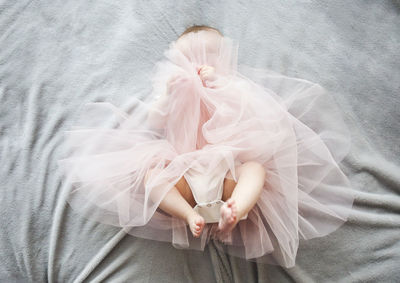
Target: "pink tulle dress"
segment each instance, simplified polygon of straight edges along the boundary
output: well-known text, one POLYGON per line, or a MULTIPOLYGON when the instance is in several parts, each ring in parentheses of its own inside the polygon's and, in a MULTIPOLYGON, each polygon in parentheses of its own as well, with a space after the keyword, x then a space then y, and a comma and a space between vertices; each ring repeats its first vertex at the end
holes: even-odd
POLYGON ((67 200, 71 207, 85 217, 122 228, 131 235, 154 240, 171 242, 174 247, 202 250, 213 237, 218 224, 224 178, 238 179, 237 167, 246 162, 255 161, 263 165, 266 175, 263 191, 254 208, 239 222, 226 239, 216 245, 229 254, 249 260, 277 264, 287 267, 294 265, 300 239, 309 239, 330 234, 347 220, 353 201, 349 181, 338 165, 349 150, 349 134, 339 110, 332 99, 321 86, 302 79, 291 78, 270 71, 237 64, 238 45, 227 37, 220 37, 212 46, 205 44, 206 31, 187 33, 184 47, 171 43, 163 60, 157 63, 151 92, 143 99, 133 98, 123 108, 104 101, 86 104, 73 128, 66 132, 65 145, 68 156, 58 161, 66 177, 66 183, 71 187, 67 200), (163 198, 182 176, 187 180, 197 204, 195 208, 207 221, 200 238, 194 238, 185 222, 162 211, 158 206, 163 198), (201 65, 213 66, 218 78, 208 84, 200 79, 198 72, 201 65), (145 184, 146 173, 149 178, 145 184))

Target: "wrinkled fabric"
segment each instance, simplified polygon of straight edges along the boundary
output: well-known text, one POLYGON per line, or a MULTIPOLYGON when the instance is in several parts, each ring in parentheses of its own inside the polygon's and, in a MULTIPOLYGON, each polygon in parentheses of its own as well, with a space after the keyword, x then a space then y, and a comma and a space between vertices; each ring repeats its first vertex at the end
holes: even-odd
MULTIPOLYGON (((72 188, 68 200, 71 207, 86 217, 125 229, 130 235, 161 241, 171 242, 175 247, 202 250, 213 236, 217 224, 207 223, 199 239, 193 237, 185 222, 162 211, 158 207, 163 198, 185 173, 193 168, 207 176, 212 175, 222 164, 237 183, 237 167, 249 161, 259 162, 266 171, 265 183, 260 197, 246 219, 240 221, 223 243, 223 248, 227 253, 250 260, 278 264, 289 267, 294 265, 300 239, 309 239, 329 234, 346 221, 351 210, 353 200, 348 179, 338 165, 347 153, 350 145, 349 135, 339 111, 326 91, 319 85, 300 79, 290 78, 267 70, 237 65, 238 44, 223 36, 211 51, 204 38, 205 32, 188 33, 188 44, 184 50, 173 41, 165 53, 165 58, 157 64, 153 82, 153 91, 143 100, 132 98, 124 108, 105 102, 88 103, 71 129, 65 133, 65 146, 68 150, 68 156, 58 162, 72 188), (197 72, 202 65, 213 66, 218 79, 208 83, 203 82, 197 72)), ((215 200, 217 192, 213 187, 206 191, 194 191, 205 202, 215 200)))

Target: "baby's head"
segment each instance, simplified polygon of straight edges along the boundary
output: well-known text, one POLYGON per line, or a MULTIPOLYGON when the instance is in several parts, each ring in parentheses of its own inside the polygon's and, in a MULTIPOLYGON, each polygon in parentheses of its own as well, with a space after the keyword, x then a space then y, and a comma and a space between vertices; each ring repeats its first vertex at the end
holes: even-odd
POLYGON ((188 28, 180 35, 178 39, 182 38, 184 35, 189 33, 194 32, 195 33, 203 30, 205 31, 216 32, 219 36, 223 36, 221 32, 217 29, 209 26, 203 25, 195 25, 188 28))
POLYGON ((197 33, 203 35, 201 36, 202 42, 200 43, 205 45, 207 53, 216 53, 219 46, 220 42, 223 37, 222 33, 218 29, 211 27, 203 25, 195 25, 188 28, 180 35, 176 41, 176 47, 181 50, 185 55, 189 50, 193 50, 193 46, 190 46, 191 42, 190 39, 192 35, 197 33))
MULTIPOLYGON (((237 45, 227 37, 224 37, 218 29, 204 25, 196 26, 198 25, 187 28, 172 45, 173 49, 180 51, 176 54, 182 53, 194 67, 197 73, 201 67, 205 65, 213 67, 218 74, 230 74, 236 69, 237 55, 237 45)), ((183 58, 179 56, 175 58, 183 58)), ((179 61, 182 63, 187 61, 179 61)))

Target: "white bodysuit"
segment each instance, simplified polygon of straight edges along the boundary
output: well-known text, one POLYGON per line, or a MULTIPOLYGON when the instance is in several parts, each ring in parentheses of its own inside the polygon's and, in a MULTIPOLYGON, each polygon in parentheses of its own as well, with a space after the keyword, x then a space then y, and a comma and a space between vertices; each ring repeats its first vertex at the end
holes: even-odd
MULTIPOLYGON (((191 189, 194 198, 197 204, 193 209, 202 216, 206 223, 212 223, 219 222, 220 214, 220 209, 224 202, 222 199, 224 180, 229 169, 223 159, 214 170, 212 175, 203 174, 201 165, 189 168, 184 174, 184 176, 191 189)), ((247 214, 241 218, 242 219, 247 219, 247 214)))

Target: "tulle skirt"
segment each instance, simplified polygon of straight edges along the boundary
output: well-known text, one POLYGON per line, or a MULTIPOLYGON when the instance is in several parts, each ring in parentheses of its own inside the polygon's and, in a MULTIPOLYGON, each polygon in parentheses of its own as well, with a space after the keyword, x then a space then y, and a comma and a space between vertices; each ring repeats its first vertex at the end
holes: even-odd
MULTIPOLYGON (((227 38, 221 40, 217 57, 210 59, 201 44, 202 32, 191 35, 192 53, 179 52, 173 43, 166 53, 166 59, 158 64, 151 93, 143 100, 134 97, 121 107, 105 102, 85 104, 73 128, 66 132, 65 143, 67 154, 59 163, 71 188, 67 200, 71 207, 85 217, 122 228, 131 235, 154 240, 170 242, 177 248, 202 250, 213 237, 218 223, 207 223, 199 238, 193 237, 185 222, 162 211, 158 206, 170 189, 184 176, 195 170, 198 174, 221 181, 230 173, 236 183, 240 177, 237 167, 254 160, 264 167, 266 174, 263 190, 256 204, 223 241, 221 247, 228 253, 248 260, 278 264, 287 267, 294 265, 300 239, 309 239, 330 234, 346 221, 351 210, 353 198, 348 180, 338 165, 349 151, 349 133, 339 111, 332 98, 321 86, 302 79, 291 78, 268 70, 236 65, 237 46, 227 38), (197 75, 198 66, 204 64, 212 65, 224 80, 213 87, 206 87, 197 75), (174 82, 166 89, 170 75, 174 73, 174 82)), ((217 199, 221 186, 194 186, 190 188, 202 203, 217 199)))

